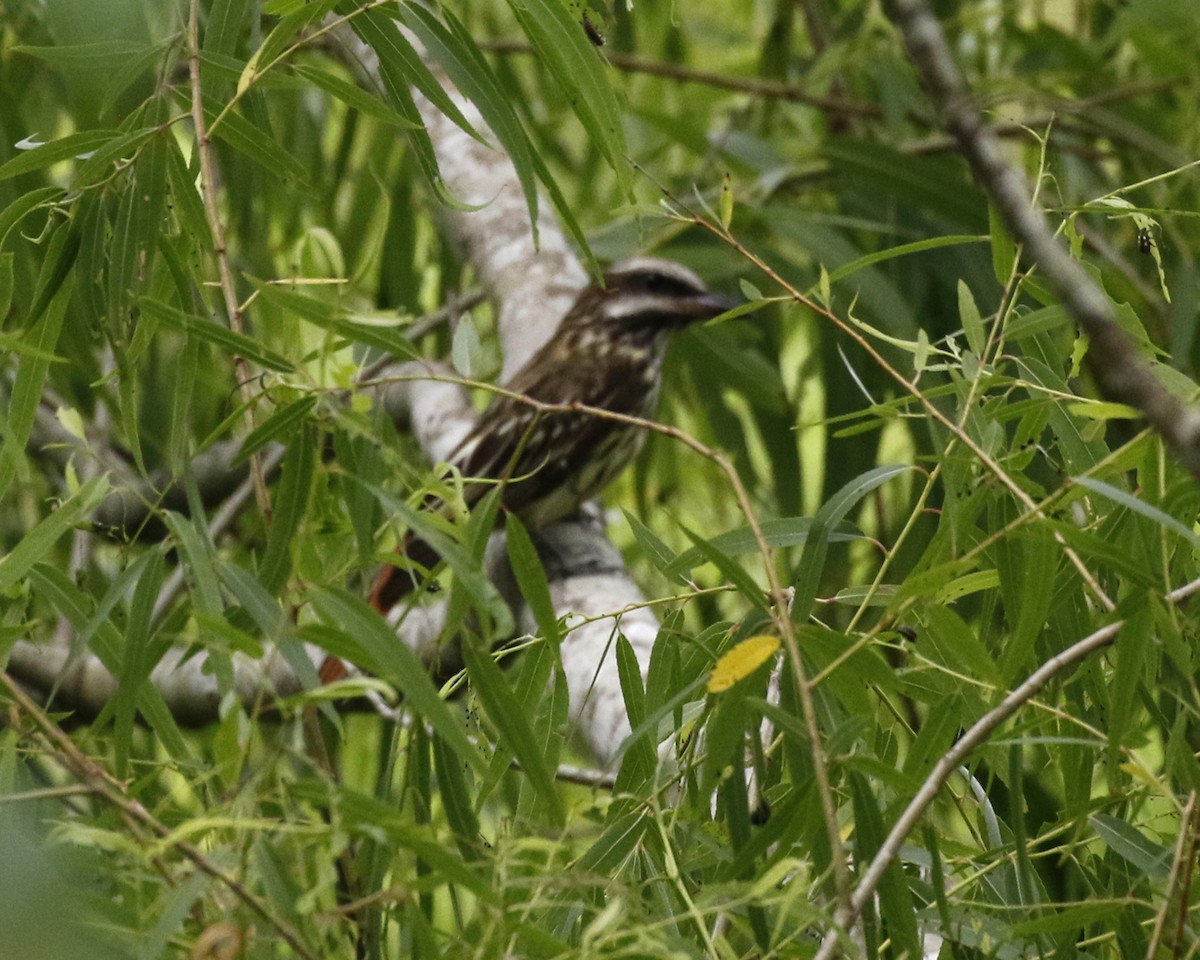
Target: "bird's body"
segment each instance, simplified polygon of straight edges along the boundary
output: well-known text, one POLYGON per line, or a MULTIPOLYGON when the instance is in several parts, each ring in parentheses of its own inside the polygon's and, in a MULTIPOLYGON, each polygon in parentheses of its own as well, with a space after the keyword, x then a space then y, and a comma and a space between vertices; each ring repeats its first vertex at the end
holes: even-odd
MULTIPOLYGON (((497 395, 450 459, 465 477, 503 482, 502 505, 531 529, 543 528, 572 514, 582 503, 598 494, 635 456, 645 439, 645 431, 627 422, 597 414, 595 410, 644 419, 654 415, 663 360, 671 333, 692 322, 714 316, 731 307, 724 299, 708 292, 696 274, 677 264, 653 258, 638 258, 614 266, 605 276, 605 284, 585 287, 550 339, 516 374, 504 394, 497 395), (578 405, 584 409, 553 409, 578 405)), ((378 575, 369 599, 376 609, 385 612, 414 587, 413 573, 388 565, 378 575)), ((429 544, 410 535, 398 550, 410 561, 429 568, 439 557, 429 544)), ((463 496, 468 507, 473 506, 493 487, 493 483, 468 483, 463 496)))

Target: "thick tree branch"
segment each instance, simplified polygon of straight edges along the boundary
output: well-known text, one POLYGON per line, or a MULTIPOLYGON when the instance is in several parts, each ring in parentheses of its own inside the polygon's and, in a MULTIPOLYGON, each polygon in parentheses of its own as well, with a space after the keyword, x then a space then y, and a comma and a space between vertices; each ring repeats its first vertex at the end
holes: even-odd
POLYGON ((887 9, 902 35, 912 60, 932 100, 1015 240, 1022 245, 1090 342, 1087 361, 1105 397, 1138 408, 1192 474, 1200 480, 1200 411, 1184 404, 1166 390, 1147 364, 1138 358, 1133 342, 1116 323, 1110 301, 1052 234, 1039 210, 1034 208, 1030 190, 1021 173, 1004 160, 993 128, 984 122, 955 63, 937 19, 924 0, 888 0, 887 9))

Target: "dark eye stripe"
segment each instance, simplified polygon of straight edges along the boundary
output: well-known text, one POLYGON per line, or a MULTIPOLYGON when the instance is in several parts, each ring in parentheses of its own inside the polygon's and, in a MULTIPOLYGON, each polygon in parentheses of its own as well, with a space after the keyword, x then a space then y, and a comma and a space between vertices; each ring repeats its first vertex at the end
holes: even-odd
POLYGON ((673 296, 688 296, 700 292, 684 280, 664 273, 650 272, 629 275, 623 285, 627 289, 636 290, 673 296))

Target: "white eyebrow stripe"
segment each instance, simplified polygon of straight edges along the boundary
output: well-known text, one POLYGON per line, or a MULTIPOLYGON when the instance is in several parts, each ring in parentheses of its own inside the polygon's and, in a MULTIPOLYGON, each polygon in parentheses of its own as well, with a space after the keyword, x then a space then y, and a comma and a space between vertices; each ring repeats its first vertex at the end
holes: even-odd
POLYGON ((616 296, 606 299, 602 308, 606 316, 613 319, 623 319, 645 314, 674 312, 680 298, 676 296, 648 293, 636 293, 622 292, 616 296))
POLYGON ((698 293, 706 292, 707 288, 699 276, 683 265, 673 261, 652 257, 636 257, 622 261, 611 266, 608 271, 609 276, 621 276, 638 273, 656 273, 668 276, 692 288, 698 293))

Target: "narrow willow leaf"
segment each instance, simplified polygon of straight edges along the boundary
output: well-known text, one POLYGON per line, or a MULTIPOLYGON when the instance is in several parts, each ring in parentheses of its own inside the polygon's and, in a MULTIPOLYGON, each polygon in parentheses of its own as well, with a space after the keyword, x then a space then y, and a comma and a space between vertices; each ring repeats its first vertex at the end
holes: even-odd
POLYGON ((203 41, 203 49, 207 52, 219 54, 232 55, 236 52, 239 40, 243 37, 247 10, 247 0, 214 0, 208 13, 203 41))
POLYGON ((552 824, 561 825, 565 820, 566 811, 554 781, 554 772, 546 762, 525 712, 490 653, 468 638, 462 645, 464 658, 472 684, 472 689, 492 721, 500 739, 518 760, 524 773, 540 798, 552 824))
POLYGON ((584 874, 609 875, 630 855, 645 833, 653 827, 652 817, 640 811, 626 813, 610 820, 601 835, 573 866, 584 874))
POLYGON ((1169 529, 1186 539, 1194 549, 1200 550, 1200 535, 1177 519, 1131 494, 1117 488, 1103 481, 1087 476, 1072 477, 1072 482, 1091 490, 1133 511, 1154 521, 1164 528, 1169 529))
POLYGON ((115 130, 94 130, 69 135, 20 153, 0 166, 0 181, 38 170, 63 160, 82 157, 113 141, 128 142, 133 138, 129 135, 115 130))
MULTIPOLYGON (((381 11, 371 10, 359 12, 359 4, 353 0, 343 0, 339 5, 339 10, 344 13, 360 12, 351 21, 354 30, 375 52, 379 59, 381 80, 394 108, 413 126, 408 132, 408 139, 422 172, 431 184, 438 186, 442 183, 433 146, 409 89, 414 60, 419 64, 419 58, 391 21, 381 11)), ((446 99, 440 88, 431 78, 426 78, 426 85, 438 91, 440 100, 446 99)), ((462 118, 459 109, 450 103, 447 109, 447 116, 462 118)), ((464 129, 470 130, 469 124, 463 119, 464 129)))
POLYGON ((1052 306, 1011 316, 1005 328, 1005 338, 1010 341, 1016 341, 1068 325, 1073 321, 1062 306, 1052 306))
POLYGON ((981 243, 988 238, 974 235, 950 235, 922 240, 863 255, 827 274, 824 283, 831 284, 846 278, 867 267, 896 258, 948 246, 956 246, 981 243))
POLYGON ((435 58, 461 93, 474 103, 511 160, 524 194, 531 224, 536 232, 538 199, 536 175, 532 157, 534 150, 509 98, 505 96, 496 77, 468 31, 447 8, 442 11, 450 28, 445 27, 426 9, 416 4, 401 6, 401 18, 424 44, 426 51, 435 58))
POLYGON ((316 429, 302 423, 308 412, 306 408, 294 409, 303 403, 303 399, 280 413, 293 411, 293 418, 288 425, 289 430, 293 422, 299 426, 292 434, 276 489, 266 548, 260 569, 260 578, 265 589, 274 595, 282 588, 291 572, 293 559, 293 551, 306 512, 315 473, 318 441, 316 429))
POLYGON ((408 130, 416 129, 419 125, 406 118, 394 109, 352 83, 334 74, 319 69, 308 64, 296 64, 292 69, 297 75, 314 84, 350 107, 366 115, 408 130))
POLYGON ((561 88, 592 141, 616 175, 622 193, 631 196, 631 173, 627 158, 628 150, 616 97, 603 68, 603 63, 589 43, 579 22, 559 0, 510 0, 510 7, 537 52, 542 63, 561 88))
POLYGON ((684 532, 693 542, 706 560, 711 561, 726 579, 736 587, 746 600, 758 609, 765 609, 767 605, 767 597, 764 591, 754 580, 747 570, 723 551, 716 548, 710 542, 685 527, 684 532))
MULTIPOLYGON (((46 309, 24 336, 36 350, 35 356, 22 356, 8 399, 8 407, 3 435, 4 443, 0 445, 0 501, 16 474, 18 463, 33 427, 51 361, 43 358, 52 356, 62 330, 66 310, 71 298, 73 284, 68 282, 62 285, 46 309)), ((48 286, 59 272, 54 264, 69 250, 69 239, 61 228, 52 240, 39 282, 39 288, 46 276, 48 286)))
POLYGON ((815 602, 817 589, 827 553, 831 533, 845 518, 846 514, 866 495, 891 479, 913 468, 907 465, 900 464, 877 467, 855 478, 845 485, 818 510, 810 525, 797 572, 793 618, 799 623, 807 619, 815 602))
MULTIPOLYGON (((802 517, 786 517, 765 520, 760 523, 760 529, 768 546, 774 548, 800 546, 806 543, 816 518, 802 517)), ((757 552, 759 547, 756 537, 747 525, 715 536, 708 541, 711 547, 731 556, 741 555, 757 552)), ((707 559, 699 548, 693 548, 679 555, 663 568, 663 573, 669 577, 676 577, 693 569, 707 559)), ((844 542, 867 538, 854 524, 842 520, 835 524, 827 535, 830 542, 844 542)))
POLYGON ((1168 877, 1172 856, 1171 849, 1150 840, 1128 822, 1107 814, 1096 814, 1090 817, 1090 822, 1100 838, 1117 854, 1146 876, 1161 881, 1168 877))
POLYGON ((995 206, 989 203, 988 208, 988 221, 993 270, 995 278, 1002 286, 1007 287, 1011 279, 1016 259, 1016 248, 995 206))
POLYGON ((214 550, 206 535, 194 520, 173 512, 166 512, 163 519, 179 544, 188 578, 193 604, 199 613, 215 621, 223 615, 224 606, 214 565, 214 550))
POLYGON ((244 440, 241 447, 231 462, 231 466, 237 466, 272 442, 287 444, 291 438, 299 432, 301 426, 318 404, 319 398, 313 394, 308 394, 278 410, 256 427, 244 440))
POLYGON ((143 298, 138 301, 141 309, 151 318, 218 347, 232 356, 239 355, 266 368, 280 372, 291 372, 294 368, 289 360, 262 346, 250 337, 238 333, 216 323, 185 312, 167 304, 148 298, 143 298))
POLYGON ((1019 536, 998 547, 997 556, 1008 556, 1009 562, 1002 567, 998 566, 1007 619, 1011 628, 1000 662, 1002 683, 1015 682, 1029 667, 1037 639, 1044 632, 1055 590, 1061 551, 1049 530, 1043 524, 1030 526, 1019 536))
POLYGON ((114 737, 116 749, 116 770, 119 777, 127 777, 130 746, 138 703, 155 665, 169 647, 161 642, 156 651, 150 647, 152 612, 165 575, 165 562, 161 551, 151 550, 134 560, 123 574, 130 584, 135 584, 129 618, 124 626, 124 648, 121 669, 117 675, 118 685, 116 695, 105 707, 112 706, 114 717, 114 737))
POLYGON ((339 632, 351 647, 358 650, 368 667, 403 693, 410 708, 431 725, 460 759, 479 770, 485 769, 486 764, 478 749, 468 738, 459 716, 442 700, 429 677, 428 670, 413 651, 400 641, 385 621, 362 601, 342 590, 326 587, 313 587, 309 596, 317 613, 328 626, 339 632))
POLYGON ((166 195, 166 178, 169 148, 162 138, 155 138, 145 145, 135 165, 127 186, 122 195, 109 249, 108 284, 108 314, 113 321, 122 322, 131 314, 130 304, 143 284, 151 268, 151 260, 163 228, 162 218, 166 195))
POLYGON ((0 558, 0 593, 6 591, 24 577, 55 545, 59 540, 76 526, 84 521, 106 496, 110 488, 106 476, 97 476, 85 483, 78 493, 66 500, 52 513, 40 521, 19 540, 9 553, 0 558))
POLYGON ((706 686, 710 693, 720 693, 726 691, 740 680, 752 674, 779 649, 780 641, 774 636, 760 635, 743 640, 728 651, 718 660, 712 671, 706 686))
POLYGON ((1135 408, 1121 403, 1096 401, 1088 401, 1067 403, 1067 411, 1073 415, 1094 420, 1105 420, 1117 419, 1136 420, 1141 418, 1143 414, 1135 408))
POLYGON ((19 196, 0 213, 0 248, 3 247, 11 230, 25 217, 35 210, 49 204, 53 200, 61 198, 64 191, 58 187, 51 186, 41 188, 19 196))
MULTIPOLYGON (((641 521, 627 510, 623 510, 624 515, 642 552, 648 557, 653 565, 668 577, 682 578, 680 572, 671 573, 667 572, 676 559, 676 554, 664 543, 641 521)), ((702 560, 702 555, 696 550, 697 563, 702 560)))
POLYGON ((1001 584, 1001 578, 999 573, 995 568, 973 572, 957 577, 943 585, 934 596, 934 603, 949 604, 965 596, 982 591, 995 589, 1001 584))
POLYGON ((619 680, 629 723, 636 733, 628 737, 623 746, 623 757, 615 791, 619 794, 636 790, 652 780, 655 767, 654 745, 646 725, 648 707, 639 662, 631 644, 623 635, 618 634, 616 641, 616 656, 619 680))
MULTIPOLYGON (((219 124, 210 127, 210 133, 275 176, 306 186, 309 179, 308 168, 278 143, 270 134, 232 109, 222 116, 219 124)), ((224 106, 216 97, 204 96, 203 103, 207 122, 211 125, 222 112, 224 106)))
POLYGON ((432 749, 438 785, 438 796, 448 824, 464 859, 471 860, 479 859, 484 845, 480 832, 480 823, 474 810, 466 774, 461 761, 438 735, 432 738, 432 749))
POLYGON ((543 638, 556 647, 561 641, 559 623, 552 600, 545 570, 534 545, 524 527, 513 513, 508 513, 505 518, 506 544, 511 566, 521 592, 533 615, 543 638))
MULTIPOLYGON (((11 252, 2 252, 0 256, 0 317, 7 317, 11 306, 14 289, 14 275, 13 268, 15 255, 11 252)), ((6 348, 13 349, 15 344, 6 348)), ((51 354, 47 359, 53 359, 51 354)))
MULTIPOLYGON (((885 870, 877 890, 879 915, 891 940, 895 956, 921 957, 913 898, 900 862, 894 859, 885 870)), ((856 773, 851 773, 850 781, 854 812, 855 834, 855 856, 858 863, 869 864, 881 847, 885 834, 882 814, 872 786, 866 778, 856 773)))
POLYGON ((970 289, 964 280, 959 279, 957 286, 959 316, 963 325, 968 345, 977 357, 983 358, 986 343, 986 337, 981 314, 970 289))
POLYGON ((417 358, 418 352, 412 343, 404 337, 401 330, 377 323, 367 323, 350 319, 343 309, 325 300, 300 293, 275 284, 253 281, 260 297, 286 313, 291 314, 350 341, 373 347, 400 357, 417 358))

